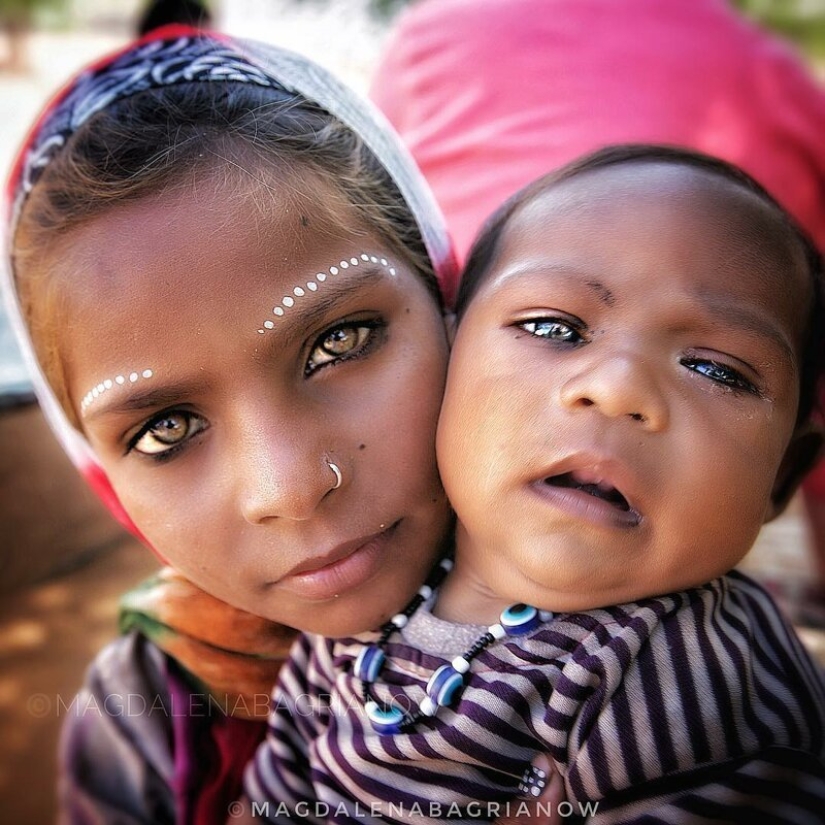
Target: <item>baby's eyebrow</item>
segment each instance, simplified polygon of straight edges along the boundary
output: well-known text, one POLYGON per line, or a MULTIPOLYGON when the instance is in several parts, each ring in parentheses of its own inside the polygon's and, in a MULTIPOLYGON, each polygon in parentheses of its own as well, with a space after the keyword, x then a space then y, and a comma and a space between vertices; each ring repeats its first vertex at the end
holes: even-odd
POLYGON ((782 354, 791 366, 795 368, 797 364, 797 356, 793 345, 772 318, 762 313, 751 312, 746 308, 735 302, 726 303, 715 300, 704 299, 701 304, 710 317, 718 321, 725 326, 736 328, 761 338, 767 338, 781 350, 782 354))

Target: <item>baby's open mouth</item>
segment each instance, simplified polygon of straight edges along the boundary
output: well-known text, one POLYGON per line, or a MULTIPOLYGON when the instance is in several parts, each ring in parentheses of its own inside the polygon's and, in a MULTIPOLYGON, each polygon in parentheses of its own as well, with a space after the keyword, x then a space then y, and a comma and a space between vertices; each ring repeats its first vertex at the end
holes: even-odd
POLYGON ((630 505, 620 491, 607 482, 603 481, 595 482, 583 480, 577 477, 576 472, 569 472, 545 478, 545 483, 552 486, 575 489, 602 500, 619 509, 626 512, 630 511, 630 505))

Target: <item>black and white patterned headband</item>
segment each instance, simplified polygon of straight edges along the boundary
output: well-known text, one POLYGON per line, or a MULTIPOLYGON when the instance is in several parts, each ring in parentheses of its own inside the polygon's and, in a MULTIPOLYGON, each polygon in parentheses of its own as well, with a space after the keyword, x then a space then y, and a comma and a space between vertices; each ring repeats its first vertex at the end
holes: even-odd
POLYGON ((14 179, 10 183, 12 202, 12 222, 15 223, 23 203, 45 168, 66 143, 70 136, 94 115, 117 101, 147 90, 192 82, 232 82, 249 83, 287 92, 284 86, 233 48, 231 40, 185 31, 170 38, 172 32, 182 32, 179 26, 143 40, 104 63, 89 68, 77 76, 64 93, 56 98, 40 120, 23 154, 14 179))

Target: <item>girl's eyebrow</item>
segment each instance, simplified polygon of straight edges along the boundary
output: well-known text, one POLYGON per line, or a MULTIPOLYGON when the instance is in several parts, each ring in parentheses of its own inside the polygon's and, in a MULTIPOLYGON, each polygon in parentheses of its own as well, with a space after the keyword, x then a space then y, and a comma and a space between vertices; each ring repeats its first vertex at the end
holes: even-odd
MULTIPOLYGON (((389 276, 386 267, 367 264, 337 276, 336 281, 325 283, 323 292, 311 293, 311 299, 297 303, 287 317, 278 318, 271 332, 278 332, 279 343, 289 343, 305 334, 329 315, 339 302, 362 291, 371 289, 389 276)), ((113 387, 106 398, 98 397, 80 414, 84 421, 91 422, 103 416, 132 413, 179 403, 181 398, 192 394, 195 388, 184 385, 164 386, 153 382, 150 386, 129 384, 113 387)))
POLYGON ((263 331, 268 335, 278 332, 283 341, 288 342, 303 334, 326 318, 339 302, 356 293, 370 289, 388 277, 387 269, 379 265, 363 264, 358 269, 349 270, 336 276, 334 281, 330 278, 323 284, 323 290, 306 293, 303 297, 295 299, 294 306, 280 317, 273 313, 268 318, 273 322, 263 331))
POLYGON ((153 384, 141 389, 131 390, 126 394, 113 395, 110 401, 99 400, 94 406, 82 414, 82 418, 88 422, 103 416, 121 414, 149 409, 154 409, 179 402, 180 398, 188 394, 192 388, 185 385, 177 384, 173 386, 166 386, 153 384))

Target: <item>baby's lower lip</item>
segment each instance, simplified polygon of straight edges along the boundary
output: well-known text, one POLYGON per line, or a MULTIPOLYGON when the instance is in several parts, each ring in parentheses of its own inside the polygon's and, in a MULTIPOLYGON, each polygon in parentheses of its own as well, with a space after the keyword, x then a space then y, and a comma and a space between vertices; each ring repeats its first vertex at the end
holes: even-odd
POLYGON ((352 552, 343 558, 322 567, 312 570, 287 576, 278 582, 277 586, 309 601, 325 601, 345 594, 350 590, 359 588, 375 576, 386 562, 386 551, 390 544, 398 525, 398 521, 386 530, 369 538, 352 552))
POLYGON ((593 495, 583 490, 572 487, 556 486, 544 479, 531 485, 534 491, 541 499, 557 509, 576 519, 592 523, 598 526, 614 528, 630 528, 638 526, 641 520, 640 514, 632 509, 624 509, 606 500, 593 495))

